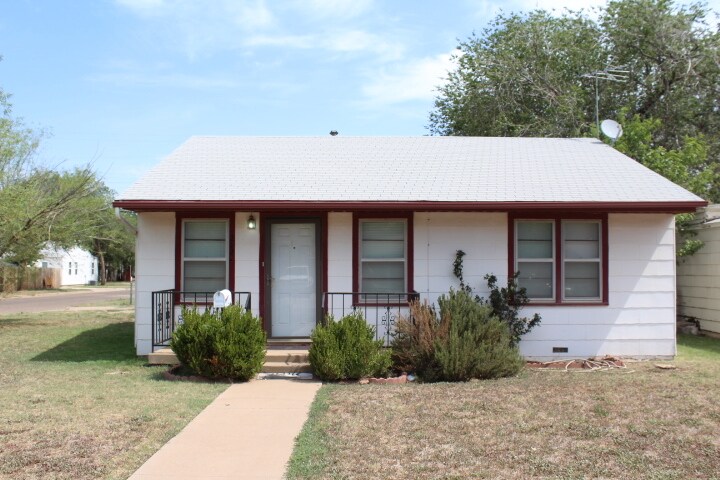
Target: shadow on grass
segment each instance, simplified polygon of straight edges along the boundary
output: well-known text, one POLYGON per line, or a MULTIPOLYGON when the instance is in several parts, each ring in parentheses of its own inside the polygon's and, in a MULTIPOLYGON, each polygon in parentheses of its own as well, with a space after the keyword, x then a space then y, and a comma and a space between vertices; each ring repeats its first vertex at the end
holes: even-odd
POLYGON ((137 359, 133 346, 134 322, 124 322, 111 324, 104 327, 85 331, 74 337, 34 357, 31 361, 60 362, 80 362, 104 360, 109 361, 128 361, 137 359))
POLYGON ((711 337, 687 335, 678 335, 677 340, 678 347, 681 354, 685 354, 689 356, 714 357, 720 361, 720 339, 711 338, 711 337))
POLYGON ((17 317, 11 317, 9 316, 0 318, 0 330, 21 327, 41 327, 50 325, 50 323, 35 321, 37 320, 28 320, 27 318, 17 317))

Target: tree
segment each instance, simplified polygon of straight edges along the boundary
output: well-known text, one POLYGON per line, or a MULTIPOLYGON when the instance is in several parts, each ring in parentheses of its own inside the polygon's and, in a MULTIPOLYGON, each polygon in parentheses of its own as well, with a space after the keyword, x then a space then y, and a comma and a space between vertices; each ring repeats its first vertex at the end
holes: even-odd
POLYGON ((604 63, 603 53, 598 51, 598 39, 600 35, 597 25, 580 14, 568 14, 556 18, 542 10, 524 14, 500 15, 481 33, 460 44, 457 70, 450 73, 447 84, 440 88, 440 95, 430 116, 430 130, 433 134, 448 135, 511 136, 577 136, 588 133, 591 118, 588 113, 594 104, 583 85, 582 74, 600 68, 604 63))
POLYGON ((136 225, 136 216, 130 212, 123 212, 119 214, 126 220, 126 224, 116 216, 112 204, 115 192, 103 185, 94 195, 84 200, 87 210, 92 212, 92 223, 88 224, 86 230, 77 232, 80 245, 92 252, 98 258, 99 282, 103 285, 108 281, 108 270, 113 273, 112 278, 117 279, 118 273, 122 274, 126 269, 134 264, 135 236, 131 231, 130 226, 136 225))
MULTIPOLYGON (((41 250, 48 242, 60 247, 70 247, 77 243, 77 231, 90 221, 89 212, 85 210, 79 200, 90 196, 97 187, 97 181, 93 173, 87 167, 69 172, 58 172, 42 169, 34 169, 26 175, 0 189, 0 257, 7 261, 21 265, 30 264, 38 258, 41 250)), ((3 136, 0 132, 0 145, 3 136)))
MULTIPOLYGON (((615 145, 617 149, 677 184, 705 198, 710 198, 718 175, 716 170, 707 167, 708 157, 708 147, 702 136, 698 137, 686 137, 681 147, 668 149, 655 143, 653 139, 654 134, 661 126, 660 119, 642 119, 638 114, 625 122, 623 136, 619 138, 615 145)), ((694 213, 676 215, 677 247, 677 257, 692 255, 702 247, 704 243, 694 238, 698 234, 691 228, 694 218, 694 213)))
POLYGON ((713 182, 718 175, 712 168, 707 168, 708 158, 708 146, 703 136, 685 137, 677 148, 666 148, 657 139, 657 132, 662 129, 662 123, 659 119, 651 118, 644 119, 637 113, 635 117, 623 120, 623 134, 615 144, 615 148, 677 184, 693 192, 702 197, 709 198, 712 194, 713 182))
POLYGON ((600 71, 611 65, 625 65, 629 73, 626 83, 599 82, 601 118, 618 118, 627 128, 647 121, 651 137, 643 136, 649 148, 661 149, 641 161, 662 174, 677 173, 673 179, 698 176, 698 180, 683 185, 706 198, 720 202, 720 178, 717 174, 720 155, 720 32, 705 22, 709 10, 699 3, 677 9, 670 0, 615 0, 600 10, 597 21, 582 12, 566 12, 556 18, 541 10, 525 14, 500 15, 479 34, 460 44, 457 69, 450 73, 446 84, 440 88, 430 119, 429 129, 432 134, 495 136, 545 136, 574 137, 594 134, 595 104, 594 82, 586 74, 600 71))
POLYGON ((24 126, 21 119, 13 117, 8 95, 0 89, 0 189, 0 259, 23 266, 33 263, 38 258, 43 247, 49 242, 59 247, 68 248, 79 243, 85 232, 92 230, 97 222, 97 203, 90 201, 104 186, 89 166, 68 171, 55 171, 36 164, 35 157, 42 135, 24 126))
POLYGON ((609 3, 600 20, 600 27, 604 34, 608 59, 617 64, 626 65, 629 72, 627 85, 615 85, 609 103, 615 105, 615 112, 626 109, 626 118, 638 116, 642 119, 656 118, 660 121, 653 133, 654 142, 667 148, 679 148, 687 137, 703 135, 716 144, 720 138, 717 133, 720 125, 720 36, 716 26, 709 27, 705 19, 709 12, 705 6, 698 3, 676 8, 671 0, 617 0, 609 3))

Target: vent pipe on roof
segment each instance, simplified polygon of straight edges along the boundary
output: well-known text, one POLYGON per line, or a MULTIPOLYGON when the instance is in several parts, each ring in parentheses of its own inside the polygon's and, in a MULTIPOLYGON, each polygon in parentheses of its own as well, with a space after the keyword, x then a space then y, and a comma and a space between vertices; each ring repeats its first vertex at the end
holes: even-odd
POLYGON ((336 130, 331 130, 330 133, 331 136, 336 136, 338 135, 338 131, 336 130))

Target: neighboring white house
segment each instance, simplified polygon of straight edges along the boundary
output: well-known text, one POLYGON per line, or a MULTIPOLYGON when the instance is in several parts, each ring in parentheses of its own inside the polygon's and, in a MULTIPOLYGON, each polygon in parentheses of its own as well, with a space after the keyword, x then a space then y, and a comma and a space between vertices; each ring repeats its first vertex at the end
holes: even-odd
POLYGON ((699 320, 701 329, 713 332, 720 333, 720 204, 715 204, 700 210, 696 216, 696 223, 692 228, 697 234, 696 238, 704 243, 703 247, 693 255, 680 260, 678 267, 678 273, 677 282, 679 315, 699 320))
POLYGON ((543 322, 521 340, 521 352, 528 358, 586 357, 610 354, 638 357, 671 357, 676 353, 675 326, 676 311, 674 213, 693 211, 706 202, 596 139, 576 139, 448 137, 193 137, 151 170, 113 203, 117 206, 138 212, 136 335, 137 354, 145 355, 165 343, 177 320, 180 303, 204 302, 203 297, 180 292, 211 292, 225 288, 241 293, 234 298, 244 302, 249 292, 251 309, 262 317, 270 341, 306 339, 324 313, 342 314, 361 307, 382 335, 413 296, 433 302, 458 283, 451 270, 456 250, 464 250, 465 281, 487 295, 483 275, 494 272, 502 285, 515 270, 533 302, 524 313, 540 312, 543 322))
POLYGON ((61 286, 82 285, 96 284, 98 280, 98 261, 91 253, 77 246, 73 247, 69 250, 48 246, 41 251, 42 258, 35 263, 35 267, 52 268, 59 268, 61 271, 61 286))

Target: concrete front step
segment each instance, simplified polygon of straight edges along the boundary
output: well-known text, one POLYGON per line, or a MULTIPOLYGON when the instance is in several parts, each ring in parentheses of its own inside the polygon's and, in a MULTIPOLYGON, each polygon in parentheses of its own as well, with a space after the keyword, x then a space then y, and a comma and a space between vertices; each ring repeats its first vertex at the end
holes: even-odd
POLYGON ((307 348, 282 348, 269 346, 266 352, 265 363, 261 373, 303 373, 312 371, 309 361, 307 348))
POLYGON ((311 365, 308 363, 296 363, 274 362, 270 362, 266 361, 263 366, 261 372, 264 373, 311 373, 312 371, 311 365))
POLYGON ((277 349, 272 347, 267 349, 265 359, 266 362, 302 363, 308 363, 308 349, 277 349))
POLYGON ((174 365, 179 363, 177 357, 174 353, 170 348, 163 348, 148 354, 148 363, 152 365, 174 365))
MULTIPOLYGON (((266 353, 265 362, 262 371, 264 373, 296 373, 311 372, 312 370, 309 363, 308 350, 300 348, 277 348, 272 346, 267 349, 266 353)), ((163 348, 148 355, 148 363, 154 365, 173 365, 179 363, 178 359, 172 350, 168 348, 163 348)))

